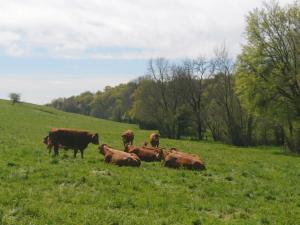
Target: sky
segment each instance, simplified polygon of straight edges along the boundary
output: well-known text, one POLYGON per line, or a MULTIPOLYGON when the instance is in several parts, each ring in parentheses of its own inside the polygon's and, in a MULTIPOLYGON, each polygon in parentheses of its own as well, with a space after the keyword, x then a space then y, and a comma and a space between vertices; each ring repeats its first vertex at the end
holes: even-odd
MULTIPOLYGON (((7 99, 10 92, 20 93, 22 101, 44 104, 55 98, 80 94, 81 92, 102 90, 107 85, 113 86, 118 84, 127 82, 145 74, 147 70, 147 63, 150 58, 163 57, 174 60, 201 56, 212 57, 215 48, 225 43, 230 55, 234 58, 240 51, 241 46, 244 42, 245 18, 249 11, 262 6, 262 0, 95 0, 0 0, 0 99, 7 99)), ((282 6, 294 0, 278 0, 282 6)))

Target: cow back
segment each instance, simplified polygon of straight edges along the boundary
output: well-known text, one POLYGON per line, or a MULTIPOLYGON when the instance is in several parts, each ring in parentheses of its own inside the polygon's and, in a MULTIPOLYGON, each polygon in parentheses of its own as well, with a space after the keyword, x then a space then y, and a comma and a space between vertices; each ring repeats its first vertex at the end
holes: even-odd
POLYGON ((54 129, 49 132, 49 137, 54 145, 62 145, 71 148, 86 148, 89 143, 91 142, 93 134, 90 133, 86 131, 73 130, 69 129, 54 129))

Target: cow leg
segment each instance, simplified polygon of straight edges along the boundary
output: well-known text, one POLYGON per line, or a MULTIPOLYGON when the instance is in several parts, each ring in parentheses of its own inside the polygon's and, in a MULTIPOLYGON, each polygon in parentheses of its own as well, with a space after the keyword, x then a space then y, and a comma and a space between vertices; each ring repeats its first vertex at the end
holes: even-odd
POLYGON ((173 168, 177 168, 178 166, 176 162, 177 158, 176 157, 172 157, 174 158, 168 159, 168 160, 164 162, 164 166, 170 167, 173 168))
POLYGON ((75 159, 77 154, 78 150, 79 149, 74 149, 74 157, 75 159))
POLYGON ((112 155, 105 155, 104 160, 106 163, 110 163, 112 158, 112 155))
POLYGON ((48 151, 50 157, 52 147, 48 146, 48 148, 47 146, 48 151))
POLYGON ((56 145, 54 145, 54 155, 57 156, 59 155, 59 147, 56 145))
POLYGON ((83 149, 80 149, 81 155, 82 160, 84 157, 83 155, 84 151, 83 149))
POLYGON ((67 148, 64 148, 64 156, 67 156, 67 148))

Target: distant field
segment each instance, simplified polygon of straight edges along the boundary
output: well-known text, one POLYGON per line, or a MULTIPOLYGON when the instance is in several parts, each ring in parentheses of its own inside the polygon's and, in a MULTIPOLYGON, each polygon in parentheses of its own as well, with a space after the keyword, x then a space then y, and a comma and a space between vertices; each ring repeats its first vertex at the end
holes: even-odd
POLYGON ((16 225, 21 224, 72 224, 76 225, 87 224, 93 225, 98 224, 140 224, 159 225, 180 224, 289 224, 293 225, 300 224, 300 157, 282 154, 280 148, 238 148, 216 143, 181 141, 162 139, 161 145, 167 147, 175 146, 186 151, 200 155, 206 163, 207 170, 202 172, 164 168, 158 163, 143 163, 140 168, 128 168, 105 164, 95 145, 90 144, 85 153, 85 159, 73 159, 71 151, 64 155, 62 151, 58 158, 50 157, 42 143, 42 139, 51 127, 64 127, 85 129, 100 132, 100 143, 107 143, 113 147, 122 149, 120 133, 128 128, 134 130, 136 135, 135 143, 140 144, 146 139, 151 131, 140 130, 137 126, 119 123, 58 111, 50 108, 28 104, 19 104, 12 106, 9 102, 0 100, 0 224, 16 225))

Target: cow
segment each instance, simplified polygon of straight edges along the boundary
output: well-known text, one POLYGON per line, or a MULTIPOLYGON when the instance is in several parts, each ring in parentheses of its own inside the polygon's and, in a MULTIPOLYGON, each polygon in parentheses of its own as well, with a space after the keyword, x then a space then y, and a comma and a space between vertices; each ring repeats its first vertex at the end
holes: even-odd
POLYGON ((152 147, 159 147, 159 139, 160 135, 156 133, 152 133, 149 138, 150 139, 150 143, 152 147))
POLYGON ((204 170, 205 168, 204 162, 197 156, 190 155, 186 153, 178 152, 179 151, 170 150, 165 156, 163 164, 166 167, 174 168, 178 168, 182 167, 187 169, 196 170, 204 170))
POLYGON ((162 149, 163 153, 162 154, 162 159, 165 159, 168 154, 172 153, 176 153, 180 155, 192 157, 194 157, 198 159, 200 159, 198 155, 187 153, 180 151, 173 147, 174 148, 166 149, 162 149))
POLYGON ((81 153, 81 158, 83 158, 84 149, 88 146, 89 143, 96 144, 94 145, 99 145, 99 138, 98 133, 91 133, 87 131, 78 130, 62 128, 52 128, 49 133, 49 143, 54 146, 54 151, 55 155, 58 155, 58 152, 59 148, 63 146, 74 150, 74 158, 76 158, 76 153, 77 155, 78 149, 81 153))
POLYGON ((99 146, 99 152, 104 155, 104 161, 107 163, 111 163, 120 166, 126 166, 139 167, 141 164, 141 162, 138 156, 132 153, 129 153, 117 150, 111 148, 105 144, 101 144, 103 145, 99 146))
POLYGON ((128 144, 132 145, 133 143, 134 138, 134 134, 132 130, 127 130, 125 131, 121 134, 121 135, 124 146, 127 144, 128 144))
POLYGON ((205 166, 203 162, 198 155, 190 154, 185 152, 179 151, 175 148, 173 148, 169 149, 163 150, 163 154, 164 166, 169 167, 176 168, 183 167, 189 169, 201 170, 205 169, 205 166))
POLYGON ((169 149, 171 150, 170 151, 174 153, 180 154, 181 155, 190 157, 194 157, 198 159, 199 159, 201 158, 197 155, 188 153, 181 151, 180 152, 177 148, 173 147, 169 149))
POLYGON ((150 162, 155 161, 161 161, 162 157, 162 153, 163 153, 161 149, 155 148, 150 148, 145 146, 139 147, 138 147, 131 145, 127 145, 129 144, 125 145, 125 150, 123 151, 136 154, 142 161, 150 162))
MULTIPOLYGON (((45 136, 43 139, 43 143, 48 146, 47 147, 47 148, 49 151, 49 156, 53 147, 53 143, 52 145, 50 138, 49 140, 49 136, 45 136)), ((64 150, 68 150, 69 148, 65 146, 59 145, 59 148, 63 148, 64 150)))

